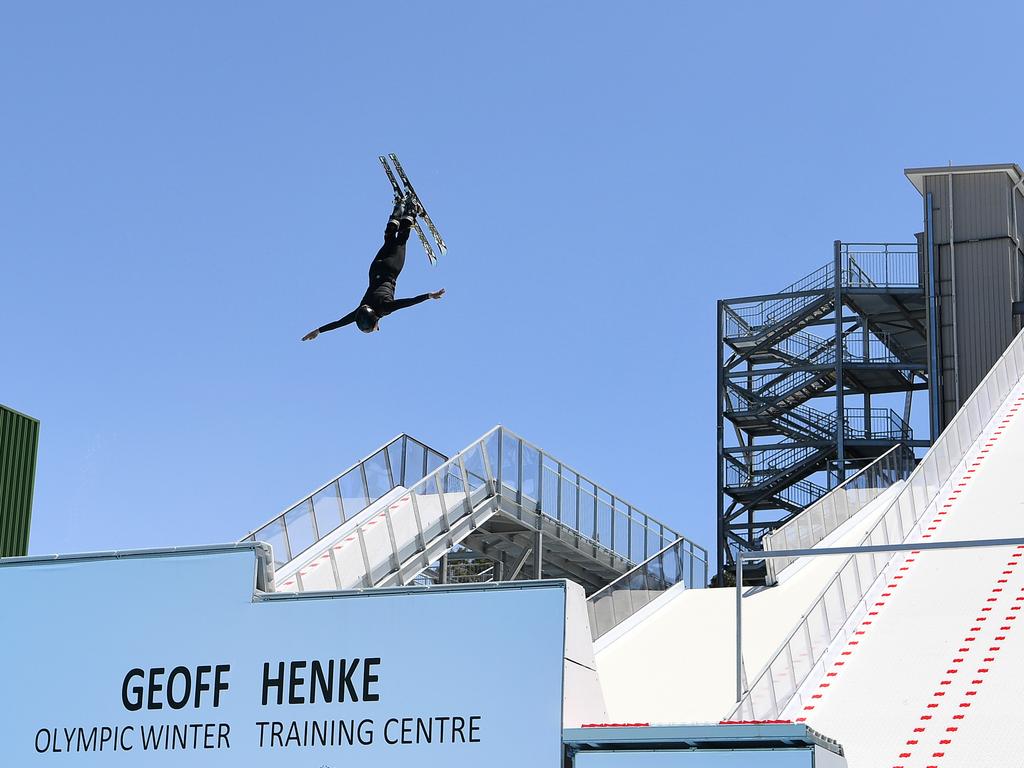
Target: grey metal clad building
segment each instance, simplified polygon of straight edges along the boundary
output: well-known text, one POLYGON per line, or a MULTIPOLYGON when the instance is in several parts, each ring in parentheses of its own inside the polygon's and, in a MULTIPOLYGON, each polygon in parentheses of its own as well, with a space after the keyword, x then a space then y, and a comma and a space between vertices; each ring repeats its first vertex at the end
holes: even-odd
POLYGON ((923 253, 928 260, 934 298, 929 309, 929 323, 938 340, 934 368, 938 373, 931 382, 937 431, 946 425, 1022 327, 1024 304, 1024 249, 1021 244, 1024 228, 1024 173, 1015 163, 1003 164, 937 167, 905 169, 905 174, 922 195, 924 204, 923 253))
POLYGON ((30 531, 31 514, 39 433, 39 421, 0 404, 0 557, 27 555, 30 531))

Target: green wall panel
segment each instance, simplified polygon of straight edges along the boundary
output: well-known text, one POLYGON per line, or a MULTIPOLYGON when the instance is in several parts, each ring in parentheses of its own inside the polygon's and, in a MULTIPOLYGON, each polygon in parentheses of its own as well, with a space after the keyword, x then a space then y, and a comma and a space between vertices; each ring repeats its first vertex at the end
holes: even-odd
POLYGON ((28 551, 35 472, 39 435, 39 421, 0 405, 0 557, 25 555, 28 551))

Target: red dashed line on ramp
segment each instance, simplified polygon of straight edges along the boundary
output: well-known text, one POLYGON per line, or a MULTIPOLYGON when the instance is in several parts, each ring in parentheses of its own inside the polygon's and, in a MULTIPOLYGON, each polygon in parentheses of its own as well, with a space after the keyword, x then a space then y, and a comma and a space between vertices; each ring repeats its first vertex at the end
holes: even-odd
MULTIPOLYGON (((977 677, 971 679, 971 686, 978 686, 984 683, 984 675, 989 673, 990 667, 982 666, 977 668, 977 677)), ((988 647, 989 655, 984 657, 983 664, 993 663, 1002 646, 993 645, 988 647)), ((1013 567, 1024 553, 1016 552, 1011 555, 1005 567, 1013 567)), ((990 442, 986 443, 983 453, 987 453, 1002 432, 1000 428, 990 442)), ((960 711, 971 709, 972 701, 960 701, 957 707, 960 711)), ((978 690, 974 688, 964 691, 964 697, 976 697, 978 690)), ((951 738, 938 739, 938 744, 944 747, 953 743, 951 738)), ((992 587, 990 594, 1002 595, 1004 588, 1000 586, 992 587)), ((945 751, 936 751, 931 754, 931 758, 936 759, 945 757, 945 751)), ((944 733, 957 733, 958 726, 946 726, 944 733)), ((961 712, 950 716, 954 720, 963 720, 966 714, 961 712)), ((1002 423, 1007 425, 1017 409, 1015 407, 1002 423)), ((905 759, 912 756, 912 752, 901 752, 898 759, 905 759)), ((989 597, 985 599, 986 604, 998 602, 999 597, 989 597)), ((1004 578, 996 578, 996 585, 1007 584, 1008 580, 1004 578)), ((980 612, 991 612, 993 605, 982 606, 980 612)), ((1007 636, 1003 634, 994 636, 995 641, 1005 641, 1007 636)), ((1003 624, 997 631, 1005 632, 1013 625, 1003 624)), ((916 727, 913 732, 919 734, 927 732, 924 727, 916 727)), ((975 624, 986 621, 987 617, 979 616, 975 618, 975 624)), ((966 657, 955 657, 952 663, 963 663, 966 657)), ((1013 575, 1014 571, 1002 570, 999 576, 1013 575)), ((969 631, 973 633, 982 631, 980 627, 974 625, 969 631)), ((929 763, 925 768, 940 768, 938 763, 929 763)), ((927 709, 938 709, 938 704, 928 703, 927 709)), ((951 684, 952 680, 940 680, 940 686, 951 684)), ((962 653, 969 652, 969 646, 960 648, 958 652, 962 653)), ((966 636, 965 641, 973 642, 977 636, 966 636)), ((1013 614, 1009 612, 1003 621, 1010 621, 1013 614)), ((955 674, 957 669, 947 669, 946 674, 955 674)), ((1010 611, 1019 610, 1019 606, 1009 606, 1010 611)), ((892 768, 904 768, 903 764, 894 764, 892 768)), ((936 691, 933 696, 943 696, 942 691, 936 691)), ((980 460, 973 463, 972 467, 980 466, 980 460)), ((922 720, 931 719, 931 715, 922 716, 922 720)), ((1017 597, 1014 601, 1024 601, 1023 597, 1017 597)), ((969 474, 975 469, 968 469, 969 474)), ((954 490, 954 494, 961 493, 954 490)), ((1017 549, 1024 549, 1020 545, 1017 549)), ((971 479, 965 476, 964 480, 971 479)), ((979 459, 986 458, 982 455, 979 459)))
MULTIPOLYGON (((927 526, 921 538, 928 539, 933 538, 932 534, 955 507, 969 481, 974 478, 986 455, 1000 438, 1005 426, 1016 413, 1018 407, 1014 407, 1009 414, 971 462, 955 488, 945 500, 941 508, 927 526)), ((898 569, 899 573, 893 577, 893 582, 886 587, 891 590, 899 586, 898 580, 902 580, 911 570, 916 558, 908 557, 898 569)), ((914 728, 914 734, 925 734, 933 718, 933 714, 921 714, 919 720, 923 725, 914 728)), ((826 673, 826 678, 836 678, 841 672, 840 667, 845 666, 845 661, 836 661, 826 673)), ((852 655, 860 640, 851 640, 840 654, 843 658, 852 655)), ((824 694, 818 693, 811 697, 815 703, 804 706, 803 712, 813 712, 824 694)), ((877 616, 886 603, 883 599, 874 603, 873 610, 867 612, 869 617, 877 616)), ((855 634, 859 637, 865 634, 872 623, 869 619, 861 622, 858 630, 855 634)), ((957 654, 967 654, 971 652, 972 644, 958 647, 957 654)), ((952 664, 963 664, 967 656, 958 655, 952 659, 952 664)), ((1019 552, 1013 554, 1008 566, 1016 565, 1015 559, 1019 560, 1024 554, 1019 552)), ((957 709, 964 710, 971 708, 971 701, 959 702, 957 709)), ((934 702, 926 704, 926 710, 938 710, 941 704, 934 702)), ((912 758, 913 751, 904 751, 899 753, 899 759, 912 758)), ((936 689, 933 693, 933 698, 942 699, 945 695, 945 691, 936 689)), ((937 759, 945 756, 945 751, 936 751, 931 753, 931 758, 937 759)), ((973 644, 978 637, 975 635, 966 635, 964 642, 973 644)), ((912 738, 905 742, 906 746, 917 746, 920 739, 912 738)), ((949 737, 938 741, 942 747, 953 743, 949 737)), ((989 646, 989 654, 997 653, 1001 646, 989 646)), ((950 685, 952 679, 940 680, 940 687, 950 685)), ((952 675, 957 674, 957 668, 948 668, 945 674, 952 675)), ((944 733, 956 733, 956 727, 948 726, 944 733)), ((995 587, 990 594, 998 594, 1002 592, 1002 587, 995 587)), ((951 719, 958 720, 963 719, 964 714, 954 714, 951 719)), ((797 717, 795 722, 806 722, 808 716, 797 717)), ((998 602, 998 597, 988 597, 985 602, 998 602)), ((973 633, 982 631, 980 627, 974 626, 969 631, 973 633)), ((970 690, 965 694, 972 697, 977 694, 977 690, 970 690)), ((892 591, 880 594, 881 597, 891 597, 892 591)), ((987 656, 984 663, 993 661, 995 656, 987 656)), ((904 764, 896 763, 891 768, 904 768, 904 764)), ((940 768, 937 764, 931 763, 925 768, 940 768)), ((990 606, 981 608, 981 612, 992 611, 990 606)), ((974 620, 978 623, 984 621, 985 617, 980 616, 974 620)), ((983 680, 983 678, 972 679, 972 685, 980 685, 974 680, 983 680)), ((1000 641, 1005 639, 1004 634, 995 638, 1000 641)), ((997 584, 1006 583, 1006 580, 997 580, 997 584)), ((980 666, 978 674, 983 674, 980 669, 989 669, 980 666)), ((1024 395, 1017 400, 1024 403, 1024 395)), ((920 551, 913 551, 911 555, 917 555, 920 551)), ((1024 601, 1024 597, 1018 597, 1017 601, 1024 601)), ((827 688, 830 683, 818 688, 827 688)), ((1021 606, 1014 606, 1018 611, 1021 606)))

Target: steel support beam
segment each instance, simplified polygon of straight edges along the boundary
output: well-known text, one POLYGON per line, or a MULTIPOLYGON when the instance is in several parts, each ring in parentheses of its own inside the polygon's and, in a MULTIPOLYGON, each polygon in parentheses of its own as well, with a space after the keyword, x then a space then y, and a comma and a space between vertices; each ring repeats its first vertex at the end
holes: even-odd
POLYGON ((795 290, 718 300, 716 322, 717 385, 716 392, 717 516, 717 578, 720 584, 734 563, 735 548, 758 549, 763 532, 791 520, 806 500, 806 488, 795 494, 787 489, 805 480, 821 487, 842 483, 853 471, 853 462, 875 458, 897 443, 928 444, 902 432, 871 421, 871 408, 879 395, 917 391, 929 386, 928 363, 924 360, 926 287, 918 244, 847 244, 837 240, 833 245, 832 263, 794 284, 795 290), (803 431, 797 406, 828 411, 827 439, 820 439, 812 423, 803 431), (815 469, 812 462, 804 464, 801 452, 829 453, 828 464, 815 469), (852 394, 865 409, 863 426, 848 409, 852 394), (736 397, 749 404, 749 410, 731 410, 730 403, 736 397), (898 346, 886 336, 892 333, 901 334, 898 346), (853 344, 848 360, 844 345, 853 344), (903 261, 889 263, 892 253, 903 261))

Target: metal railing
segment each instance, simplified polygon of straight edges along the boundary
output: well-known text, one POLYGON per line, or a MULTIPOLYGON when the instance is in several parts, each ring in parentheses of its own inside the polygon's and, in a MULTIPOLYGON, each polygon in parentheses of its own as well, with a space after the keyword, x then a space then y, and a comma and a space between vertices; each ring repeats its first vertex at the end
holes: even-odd
POLYGON ((825 339, 802 332, 789 337, 795 340, 791 352, 801 348, 806 356, 802 360, 804 365, 822 367, 810 370, 762 369, 751 371, 740 377, 732 377, 730 381, 731 387, 742 390, 750 400, 759 400, 766 405, 791 396, 816 381, 834 374, 835 352, 834 338, 825 339), (747 381, 747 387, 741 387, 735 381, 747 381))
POLYGON ((730 377, 729 388, 738 391, 747 400, 761 407, 771 406, 798 393, 817 380, 834 375, 834 368, 830 367, 824 369, 814 370, 782 371, 755 371, 740 377, 730 377), (740 385, 736 381, 743 381, 745 385, 740 385))
MULTIPOLYGON (((816 501, 786 523, 762 538, 763 548, 768 551, 784 549, 807 549, 816 545, 894 484, 909 477, 917 463, 913 451, 902 443, 897 445, 816 501)), ((776 583, 778 574, 791 563, 794 559, 767 559, 767 581, 769 585, 776 583)))
POLYGON ((844 287, 860 288, 865 287, 920 287, 922 275, 916 243, 841 243, 844 287))
POLYGON ((822 435, 822 420, 831 414, 806 405, 794 405, 786 408, 773 401, 762 400, 742 388, 733 386, 726 391, 726 415, 732 420, 769 419, 781 427, 780 432, 799 432, 809 435, 822 435))
MULTIPOLYGON (((424 570, 433 560, 422 561, 425 554, 432 551, 439 537, 450 548, 451 531, 461 525, 473 523, 477 512, 507 500, 517 516, 532 525, 549 520, 578 546, 593 554, 631 567, 682 536, 538 448, 499 425, 410 486, 401 501, 409 503, 412 515, 397 519, 393 508, 401 504, 388 504, 370 519, 354 520, 348 545, 310 554, 310 562, 327 557, 334 574, 360 573, 361 586, 371 587, 397 574, 403 581, 407 563, 417 561, 407 569, 412 574, 424 570), (387 531, 387 537, 381 541, 379 531, 387 531), (383 526, 374 525, 378 516, 382 518, 383 526)), ((308 564, 297 560, 289 565, 288 572, 300 570, 308 564)), ((344 583, 335 577, 336 588, 349 588, 353 585, 344 583)))
POLYGON ((497 473, 495 479, 506 496, 510 490, 515 503, 526 509, 539 512, 554 521, 566 526, 591 541, 629 561, 640 562, 669 543, 681 538, 680 534, 651 517, 546 452, 504 428, 499 427, 491 434, 497 436, 489 441, 488 448, 497 473))
MULTIPOLYGON (((739 420, 764 411, 778 411, 773 415, 765 415, 782 428, 779 433, 800 433, 812 439, 828 439, 836 434, 836 412, 821 411, 806 405, 796 405, 784 410, 770 402, 759 401, 738 388, 732 388, 726 392, 728 407, 726 413, 730 419, 739 420)), ((851 439, 908 439, 913 430, 897 411, 889 408, 871 408, 870 414, 863 408, 845 408, 844 435, 851 439)))
MULTIPOLYGON (((886 408, 872 408, 869 413, 865 408, 845 408, 845 414, 844 433, 845 437, 856 440, 863 439, 894 440, 910 440, 912 433, 912 429, 899 413, 892 409, 886 408)), ((834 433, 836 414, 831 412, 829 425, 834 433)))
MULTIPOLYGON (((873 408, 869 410, 862 408, 845 408, 843 430, 845 438, 852 440, 874 439, 879 440, 909 440, 912 434, 911 427, 898 412, 889 408, 873 408)), ((822 425, 824 433, 832 437, 836 433, 837 411, 821 414, 819 423, 822 425)))
POLYGON ((795 332, 773 343, 768 352, 779 358, 794 362, 805 362, 819 359, 822 354, 827 354, 829 358, 834 359, 834 354, 831 350, 834 346, 834 338, 818 336, 806 331, 795 331, 795 332))
POLYGON ((726 322, 726 335, 745 335, 775 324, 798 313, 801 309, 821 301, 822 297, 818 295, 790 296, 794 294, 823 291, 833 284, 833 264, 827 264, 779 291, 780 297, 737 306, 728 306, 726 322), (740 333, 732 334, 733 329, 740 333))
POLYGON ((780 413, 772 419, 776 423, 788 427, 790 432, 795 432, 806 438, 814 440, 830 439, 834 434, 834 415, 808 406, 796 406, 788 410, 780 413))
POLYGON ((455 584, 462 583, 476 583, 496 581, 498 576, 496 563, 491 562, 483 563, 449 563, 445 582, 455 584))
POLYGON ((832 284, 833 267, 832 263, 828 263, 785 287, 777 293, 784 294, 789 294, 807 291, 817 290, 828 287, 832 284))
POLYGON ((794 507, 805 508, 826 494, 829 489, 808 480, 801 480, 785 488, 778 492, 777 498, 786 502, 794 507))
POLYGON ((772 481, 786 482, 780 474, 824 453, 822 448, 812 446, 794 447, 781 444, 765 446, 759 450, 751 452, 749 461, 741 461, 736 454, 726 454, 726 484, 730 489, 753 488, 772 481))
POLYGON ((659 551, 627 573, 590 596, 587 601, 592 638, 596 640, 676 585, 682 582, 688 588, 703 588, 707 581, 707 551, 685 539, 681 538, 659 551))
MULTIPOLYGON (((815 358, 807 360, 806 366, 821 366, 810 370, 805 369, 794 371, 773 369, 745 372, 741 375, 728 377, 728 385, 759 410, 780 404, 782 400, 790 400, 804 392, 809 398, 834 384, 836 378, 835 355, 830 349, 815 358)), ((854 354, 845 355, 845 359, 853 362, 897 364, 902 361, 896 352, 870 357, 859 357, 854 354)), ((878 341, 878 352, 887 349, 885 342, 878 341)))
MULTIPOLYGON (((866 555, 880 555, 891 561, 894 554, 901 552, 918 554, 925 551, 957 550, 1014 546, 1024 548, 1024 538, 1008 538, 890 544, 878 544, 810 549, 781 550, 775 552, 753 551, 742 551, 737 553, 735 565, 735 613, 736 617, 735 662, 736 700, 740 702, 728 719, 736 719, 737 714, 746 712, 743 706, 746 683, 742 651, 743 641, 743 563, 748 560, 777 559, 787 559, 805 557, 827 557, 837 555, 849 555, 851 559, 866 555)), ((815 647, 820 647, 824 641, 826 653, 830 643, 825 638, 825 634, 812 635, 809 630, 804 637, 806 644, 795 649, 790 648, 790 661, 792 670, 805 667, 809 662, 815 647)), ((800 695, 800 684, 789 701, 800 695)), ((823 614, 824 624, 827 633, 827 614, 823 614)), ((774 688, 768 692, 775 696, 774 688)), ((781 713, 786 705, 782 705, 781 713)))
MULTIPOLYGON (((730 378, 733 386, 739 386, 734 382, 746 380, 751 397, 765 400, 782 397, 798 390, 810 381, 817 379, 830 372, 835 363, 835 347, 834 338, 823 339, 803 332, 789 337, 775 347, 780 355, 793 363, 809 366, 822 366, 816 370, 788 370, 784 367, 757 369, 730 378)), ((866 341, 858 334, 845 337, 843 343, 843 358, 845 362, 868 364, 898 364, 906 362, 907 353, 901 351, 898 344, 888 336, 871 334, 866 341)))
POLYGON ((500 563, 482 556, 469 559, 447 560, 443 558, 431 567, 423 570, 410 582, 414 585, 421 586, 430 586, 440 584, 486 583, 500 580, 500 563))
POLYGON ((280 567, 295 558, 397 486, 408 486, 439 466, 446 460, 445 456, 406 434, 402 434, 340 474, 242 539, 246 541, 263 541, 272 544, 275 557, 275 567, 280 567))
MULTIPOLYGON (((850 556, 830 581, 737 704, 729 719, 777 719, 798 692, 801 686, 823 660, 830 645, 842 634, 849 631, 850 619, 857 615, 878 579, 890 576, 892 554, 874 553, 869 555, 850 556)), ((883 546, 904 541, 920 529, 920 521, 964 461, 987 425, 1024 374, 1024 335, 1023 331, 1010 344, 909 477, 905 486, 862 540, 862 545, 883 546)))
POLYGON ((758 334, 766 328, 777 325, 790 318, 794 318, 810 307, 824 302, 826 285, 820 287, 803 289, 814 293, 775 299, 771 299, 749 304, 726 305, 725 334, 729 339, 758 334))
POLYGON ((866 341, 861 333, 855 333, 844 337, 843 345, 843 355, 844 361, 856 363, 877 364, 898 364, 906 361, 906 353, 902 353, 897 343, 886 334, 869 334, 866 341))
MULTIPOLYGON (((843 288, 893 288, 921 286, 921 271, 916 243, 841 243, 840 281, 843 288)), ((829 263, 779 291, 778 298, 726 306, 725 319, 725 337, 734 338, 760 333, 765 328, 779 324, 795 316, 802 310, 823 302, 827 290, 835 286, 834 263, 829 263), (821 291, 821 295, 787 295, 821 291)))
MULTIPOLYGON (((821 388, 827 388, 835 378, 835 372, 833 368, 822 370, 804 370, 781 374, 775 373, 764 376, 767 384, 753 391, 753 396, 763 400, 768 404, 774 404, 781 400, 790 399, 804 392, 808 392, 808 398, 819 382, 825 382, 821 388)), ((759 381, 755 376, 754 381, 759 381)))

